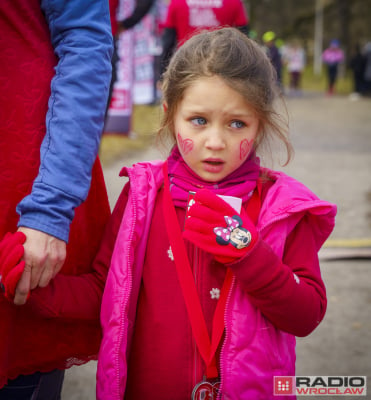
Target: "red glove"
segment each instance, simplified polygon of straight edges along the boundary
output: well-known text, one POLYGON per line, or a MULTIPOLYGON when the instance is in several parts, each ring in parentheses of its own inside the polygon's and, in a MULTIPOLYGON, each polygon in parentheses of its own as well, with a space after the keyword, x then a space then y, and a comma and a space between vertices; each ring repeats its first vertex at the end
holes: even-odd
POLYGON ((24 253, 23 243, 25 242, 26 236, 21 232, 17 232, 13 234, 9 233, 6 234, 0 243, 0 288, 8 299, 12 301, 15 295, 15 290, 19 280, 24 270, 25 262, 20 260, 24 253))
POLYGON ((195 244, 197 246, 208 252, 213 254, 216 260, 222 263, 231 263, 242 257, 253 248, 258 238, 258 234, 254 225, 243 208, 239 214, 227 203, 215 194, 207 189, 201 189, 195 195, 194 200, 194 204, 190 206, 185 223, 183 237, 195 244))

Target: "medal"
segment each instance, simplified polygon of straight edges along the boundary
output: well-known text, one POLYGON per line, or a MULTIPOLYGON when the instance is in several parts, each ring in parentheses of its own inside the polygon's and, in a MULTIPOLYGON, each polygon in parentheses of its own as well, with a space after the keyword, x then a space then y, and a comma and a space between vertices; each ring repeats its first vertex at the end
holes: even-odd
POLYGON ((218 391, 220 386, 220 382, 218 381, 217 381, 213 383, 206 381, 202 381, 195 386, 192 392, 191 400, 215 400, 217 399, 218 391))

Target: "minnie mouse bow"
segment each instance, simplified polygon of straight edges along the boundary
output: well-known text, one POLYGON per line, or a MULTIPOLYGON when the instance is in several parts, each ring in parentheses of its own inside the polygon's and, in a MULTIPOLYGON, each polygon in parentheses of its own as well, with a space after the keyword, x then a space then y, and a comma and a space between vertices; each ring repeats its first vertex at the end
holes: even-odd
POLYGON ((225 241, 228 242, 230 239, 230 235, 232 231, 242 225, 238 220, 228 216, 224 216, 224 218, 227 224, 227 227, 217 227, 213 230, 216 235, 220 237, 225 241))

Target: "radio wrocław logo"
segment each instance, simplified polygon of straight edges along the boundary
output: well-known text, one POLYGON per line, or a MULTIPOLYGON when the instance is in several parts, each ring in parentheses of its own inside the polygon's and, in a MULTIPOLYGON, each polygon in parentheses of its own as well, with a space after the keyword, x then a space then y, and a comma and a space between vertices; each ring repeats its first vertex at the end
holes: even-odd
POLYGON ((320 396, 366 396, 367 392, 367 380, 366 376, 275 376, 273 384, 273 394, 277 396, 283 395, 320 396))

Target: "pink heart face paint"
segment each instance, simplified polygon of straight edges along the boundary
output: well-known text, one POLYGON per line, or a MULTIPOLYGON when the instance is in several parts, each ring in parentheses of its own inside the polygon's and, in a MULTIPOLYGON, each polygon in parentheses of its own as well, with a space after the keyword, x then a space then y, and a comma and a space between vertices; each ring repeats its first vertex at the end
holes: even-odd
POLYGON ((243 139, 240 143, 240 160, 244 160, 247 156, 249 153, 251 149, 253 144, 253 140, 243 139))
POLYGON ((184 156, 185 155, 189 154, 192 150, 194 145, 193 140, 189 139, 183 139, 179 133, 177 134, 179 149, 180 147, 180 149, 184 156))

